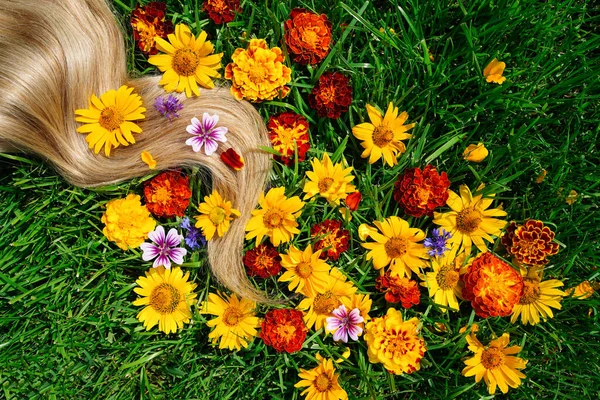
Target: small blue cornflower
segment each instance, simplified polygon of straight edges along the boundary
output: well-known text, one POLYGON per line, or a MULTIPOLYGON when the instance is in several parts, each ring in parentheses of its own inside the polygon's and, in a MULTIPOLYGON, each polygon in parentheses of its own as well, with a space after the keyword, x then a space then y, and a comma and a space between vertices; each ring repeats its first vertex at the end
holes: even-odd
POLYGON ((427 250, 430 257, 436 256, 441 257, 449 249, 446 245, 448 240, 452 237, 451 233, 446 231, 442 228, 437 228, 432 230, 432 236, 425 239, 424 241, 424 245, 427 250))
POLYGON ((196 228, 190 223, 190 219, 188 217, 184 217, 180 225, 181 228, 186 230, 187 232, 184 239, 187 246, 193 250, 197 250, 201 247, 206 245, 206 240, 200 229, 196 228))
POLYGON ((164 117, 168 118, 170 122, 171 120, 180 116, 176 113, 183 108, 183 105, 178 98, 171 94, 168 97, 158 96, 154 104, 155 109, 164 117))

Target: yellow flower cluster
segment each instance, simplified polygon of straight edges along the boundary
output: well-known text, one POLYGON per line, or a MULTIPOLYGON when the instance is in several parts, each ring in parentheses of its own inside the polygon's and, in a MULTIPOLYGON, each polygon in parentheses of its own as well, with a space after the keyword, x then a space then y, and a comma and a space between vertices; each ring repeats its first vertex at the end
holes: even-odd
POLYGON ((130 194, 124 199, 116 199, 107 203, 107 208, 101 219, 105 226, 103 233, 109 240, 115 242, 121 249, 126 250, 130 247, 139 247, 148 237, 148 233, 154 230, 156 225, 156 221, 150 217, 150 213, 145 205, 141 205, 141 200, 139 195, 130 194))

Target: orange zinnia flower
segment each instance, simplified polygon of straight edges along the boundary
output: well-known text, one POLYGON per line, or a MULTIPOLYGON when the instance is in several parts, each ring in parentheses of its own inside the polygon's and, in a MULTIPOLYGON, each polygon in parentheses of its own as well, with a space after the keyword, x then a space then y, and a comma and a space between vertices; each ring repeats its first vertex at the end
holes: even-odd
POLYGON ((188 206, 191 195, 191 190, 189 184, 189 177, 181 175, 179 171, 167 171, 158 175, 151 180, 146 182, 144 186, 144 198, 148 209, 154 216, 161 217, 171 218, 175 216, 183 217, 188 206))
POLYGON ((426 165, 424 169, 414 168, 406 170, 404 174, 400 175, 394 186, 394 198, 407 214, 416 217, 420 217, 424 215, 432 216, 435 208, 443 206, 446 202, 449 196, 448 190, 450 185, 446 172, 438 173, 435 167, 431 165, 426 165))
POLYGON ((297 8, 292 10, 289 20, 284 23, 285 33, 285 41, 290 53, 292 54, 294 61, 300 64, 316 64, 326 57, 330 50, 331 34, 331 23, 324 14, 319 15, 301 8, 297 8))
POLYGON ((385 300, 390 303, 396 303, 400 302, 404 308, 409 309, 414 305, 418 305, 420 301, 420 291, 416 281, 410 279, 405 277, 396 276, 392 276, 389 270, 385 274, 376 278, 376 289, 385 294, 385 300))
POLYGON ((303 312, 292 309, 275 309, 266 313, 262 325, 262 329, 260 335, 266 345, 272 346, 278 352, 283 352, 292 353, 300 350, 306 337, 307 329, 303 319, 303 312))

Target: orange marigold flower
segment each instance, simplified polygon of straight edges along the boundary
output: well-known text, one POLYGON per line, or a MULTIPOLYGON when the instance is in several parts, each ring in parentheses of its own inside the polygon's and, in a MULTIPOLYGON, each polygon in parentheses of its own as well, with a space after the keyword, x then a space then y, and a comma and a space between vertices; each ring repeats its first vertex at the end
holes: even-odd
POLYGON ((399 176, 394 186, 394 198, 399 205, 404 210, 406 214, 416 217, 420 217, 424 215, 432 216, 435 208, 443 206, 446 202, 449 196, 448 190, 450 186, 450 182, 445 171, 439 174, 434 166, 430 165, 426 165, 424 169, 416 168, 407 169, 403 174, 399 176))
POLYGON ((144 184, 144 197, 148 210, 157 217, 171 218, 175 216, 183 217, 188 206, 191 196, 191 190, 189 184, 189 178, 177 171, 165 171, 144 184))
POLYGON ((359 205, 362 200, 362 194, 358 191, 355 192, 350 194, 346 197, 345 202, 348 208, 352 211, 357 211, 359 205))
POLYGON ((285 97, 290 89, 285 85, 291 81, 291 69, 283 64, 285 59, 279 47, 269 48, 266 41, 262 39, 251 39, 247 49, 237 48, 232 56, 232 62, 228 64, 225 70, 225 78, 231 80, 232 84, 230 91, 235 98, 239 100, 245 99, 251 101, 271 100, 277 96, 285 97))
POLYGON ((325 72, 319 79, 309 96, 308 101, 311 108, 315 109, 319 117, 325 117, 333 119, 339 118, 343 112, 347 112, 352 100, 352 88, 349 84, 349 78, 340 72, 325 72))
POLYGON ((168 35, 174 32, 174 27, 171 21, 165 21, 166 4, 162 2, 151 2, 144 6, 138 4, 131 14, 130 23, 133 29, 134 38, 138 48, 146 55, 154 55, 158 53, 156 46, 155 37, 166 39, 168 35))
POLYGON ((417 282, 406 277, 394 276, 391 275, 391 271, 387 271, 385 274, 376 278, 376 289, 385 294, 386 301, 390 303, 401 303, 404 308, 409 309, 414 305, 418 305, 420 301, 420 291, 417 282))
POLYGON ((220 159, 227 165, 234 170, 239 171, 243 168, 245 164, 244 162, 244 158, 239 154, 232 148, 230 148, 220 154, 220 159))
POLYGON ((527 265, 542 266, 548 263, 547 256, 553 255, 557 253, 559 249, 558 243, 554 242, 555 233, 541 221, 529 219, 522 225, 518 225, 513 221, 509 224, 504 235, 502 237, 502 242, 506 247, 507 252, 516 258, 517 262, 527 265))
POLYGON ((335 260, 339 258, 341 254, 348 249, 349 231, 341 227, 341 222, 334 220, 326 220, 311 227, 311 237, 317 241, 314 244, 314 249, 315 251, 323 249, 321 254, 321 258, 325 259, 329 258, 335 260))
POLYGON ((227 23, 233 21, 235 17, 235 14, 241 12, 240 4, 240 0, 205 0, 202 9, 208 13, 209 17, 214 23, 218 24, 227 23))
POLYGON ((470 301, 477 315, 483 318, 487 318, 491 316, 506 316, 511 314, 514 307, 519 301, 523 293, 524 284, 521 274, 499 258, 488 252, 480 254, 474 258, 466 273, 463 275, 464 287, 462 291, 462 295, 465 300, 470 301))
POLYGON ((246 252, 243 258, 243 262, 246 267, 249 276, 258 276, 262 278, 268 278, 277 275, 281 270, 281 258, 278 252, 272 245, 266 244, 261 244, 255 248, 246 252))
POLYGON ((300 350, 306 337, 307 329, 303 319, 303 314, 301 311, 292 309, 275 309, 266 313, 262 324, 262 329, 260 335, 266 345, 272 346, 278 352, 283 352, 292 353, 300 350))
POLYGON ((284 112, 270 117, 268 125, 269 136, 274 149, 279 152, 282 156, 275 156, 277 160, 289 166, 294 163, 295 155, 295 149, 297 146, 298 158, 298 162, 304 161, 306 154, 310 147, 309 134, 309 125, 306 118, 294 112, 284 112))
POLYGON ((294 8, 291 13, 289 20, 285 21, 284 25, 285 31, 285 41, 289 51, 293 56, 294 61, 304 65, 309 64, 313 65, 318 63, 326 57, 330 50, 331 34, 332 25, 325 14, 317 14, 301 8, 294 8))

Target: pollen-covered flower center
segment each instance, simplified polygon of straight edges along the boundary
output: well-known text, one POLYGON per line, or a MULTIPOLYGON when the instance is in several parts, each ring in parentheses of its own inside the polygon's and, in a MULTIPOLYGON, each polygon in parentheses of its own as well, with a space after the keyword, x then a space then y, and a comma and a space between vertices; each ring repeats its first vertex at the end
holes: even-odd
POLYGON ((408 240, 402 237, 393 237, 388 240, 384 245, 385 251, 388 256, 393 259, 395 258, 399 258, 406 254, 408 250, 408 240))
POLYGON ((170 192, 169 188, 165 187, 166 186, 162 186, 157 188, 153 194, 152 199, 154 203, 166 204, 171 198, 170 192))
POLYGON ((288 342, 295 337, 296 329, 293 325, 284 324, 280 325, 276 328, 276 329, 278 336, 285 341, 288 342))
POLYGON ((183 76, 189 76, 194 75, 199 64, 199 58, 197 54, 191 49, 180 49, 175 52, 172 61, 172 68, 178 75, 183 76))
POLYGON ((99 121, 99 125, 107 130, 112 131, 118 128, 124 121, 124 117, 121 111, 115 106, 110 106, 103 109, 100 114, 99 121))
POLYGON ((463 233, 470 234, 474 232, 478 228, 482 221, 482 216, 481 212, 473 208, 466 208, 459 212, 456 217, 456 225, 458 230, 463 233))
POLYGON ((446 265, 441 268, 436 276, 436 280, 439 286, 443 290, 448 290, 453 289, 456 285, 459 279, 459 274, 451 265, 446 265))
POLYGON ((180 303, 181 296, 178 290, 170 284, 166 283, 162 283, 154 288, 150 294, 149 305, 160 314, 169 314, 174 312, 180 303))
POLYGON ((260 254, 256 259, 255 264, 260 267, 264 269, 268 269, 272 266, 273 262, 273 258, 269 256, 264 254, 260 254))
POLYGON ((484 350, 481 356, 481 362, 483 366, 487 369, 493 369, 498 367, 504 364, 504 360, 505 356, 499 348, 491 347, 486 350, 484 350))
POLYGON ((539 299, 541 292, 539 285, 539 281, 536 279, 524 279, 524 284, 523 293, 520 299, 519 304, 525 305, 533 303, 539 299))
POLYGON ((315 312, 319 315, 328 315, 338 306, 339 302, 338 297, 330 291, 328 291, 323 294, 317 294, 314 300, 313 307, 315 312))
POLYGON ((327 192, 333 184, 335 180, 329 177, 325 177, 325 178, 319 180, 318 185, 319 192, 322 193, 327 192))
POLYGON ((218 207, 218 206, 213 208, 209 214, 209 218, 211 222, 215 225, 217 225, 221 224, 224 220, 226 215, 226 211, 221 207, 218 207))
POLYGON ((305 279, 309 277, 312 273, 312 267, 310 263, 311 262, 306 262, 304 261, 299 263, 296 267, 296 272, 298 276, 305 279))
POLYGON ((373 135, 373 141, 376 146, 380 147, 384 147, 388 145, 393 139, 393 132, 390 128, 385 125, 380 125, 374 128, 373 135))
POLYGON ((407 346, 410 342, 406 339, 408 339, 405 335, 401 334, 397 336, 389 339, 386 348, 385 346, 386 351, 392 354, 392 357, 396 356, 400 356, 408 352, 407 346))
POLYGON ((282 225, 284 221, 284 217, 283 213, 279 210, 275 209, 270 209, 263 215, 263 224, 269 229, 273 229, 278 228, 282 225))
POLYGON ((241 310, 235 307, 228 307, 223 314, 222 319, 223 323, 229 327, 236 326, 243 317, 244 315, 241 311, 241 310))
POLYGON ((209 0, 208 3, 216 13, 223 13, 226 11, 228 11, 228 7, 226 3, 222 0, 209 0))
POLYGON ((424 187, 419 187, 416 191, 416 198, 417 198, 419 202, 419 206, 426 206, 428 203, 431 193, 431 192, 428 187, 422 188, 424 187))
POLYGON ((313 49, 316 49, 317 42, 318 38, 318 34, 315 30, 315 28, 311 29, 306 29, 304 30, 302 35, 304 44, 313 49))
POLYGON ((321 374, 317 376, 314 382, 314 385, 318 392, 326 392, 332 387, 332 383, 330 379, 326 373, 321 373, 321 374))

